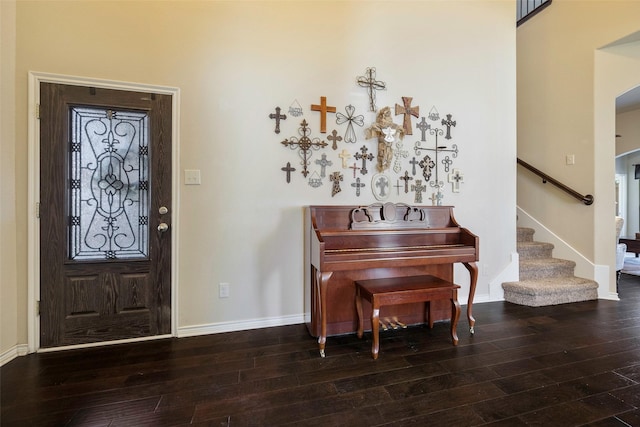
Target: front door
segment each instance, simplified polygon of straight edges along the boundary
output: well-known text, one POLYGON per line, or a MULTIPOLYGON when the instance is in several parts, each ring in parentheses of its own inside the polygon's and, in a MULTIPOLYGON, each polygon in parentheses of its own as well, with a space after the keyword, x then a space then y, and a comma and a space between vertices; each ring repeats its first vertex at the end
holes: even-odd
POLYGON ((171 330, 171 132, 171 95, 46 83, 40 83, 40 347, 54 347, 168 334, 171 330))

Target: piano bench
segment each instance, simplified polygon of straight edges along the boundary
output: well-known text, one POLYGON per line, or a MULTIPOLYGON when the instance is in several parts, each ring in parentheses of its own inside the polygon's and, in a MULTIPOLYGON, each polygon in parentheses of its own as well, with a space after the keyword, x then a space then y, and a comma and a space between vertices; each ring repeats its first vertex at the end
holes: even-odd
MULTIPOLYGON (((457 298, 457 293, 460 286, 430 275, 387 278, 360 280, 355 281, 356 293, 356 306, 358 318, 358 326, 357 337, 362 338, 364 330, 362 300, 365 299, 371 303, 372 309, 371 320, 373 340, 372 347, 372 358, 377 360, 379 351, 379 313, 382 306, 389 305, 404 304, 446 299, 450 300, 452 305, 451 324, 451 335, 454 346, 458 344, 458 339, 456 329, 460 313, 460 308, 457 298)), ((433 323, 429 315, 428 323, 431 328, 433 323)))

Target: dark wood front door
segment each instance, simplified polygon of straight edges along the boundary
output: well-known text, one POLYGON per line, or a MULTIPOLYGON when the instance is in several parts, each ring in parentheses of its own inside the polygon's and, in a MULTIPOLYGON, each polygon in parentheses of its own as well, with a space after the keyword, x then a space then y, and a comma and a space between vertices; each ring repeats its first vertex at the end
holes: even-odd
POLYGON ((40 347, 53 347, 170 334, 171 328, 171 95, 45 83, 41 83, 40 91, 40 347))

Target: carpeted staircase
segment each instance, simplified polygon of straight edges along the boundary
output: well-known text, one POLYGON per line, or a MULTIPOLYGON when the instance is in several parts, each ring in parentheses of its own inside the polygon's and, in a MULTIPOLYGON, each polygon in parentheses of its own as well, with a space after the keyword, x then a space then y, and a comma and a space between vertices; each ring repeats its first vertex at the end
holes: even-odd
POLYGON ((519 270, 520 282, 506 282, 502 284, 505 300, 517 304, 531 306, 544 306, 597 299, 598 282, 574 276, 575 261, 552 258, 553 244, 533 241, 534 230, 530 228, 517 228, 517 249, 519 256, 519 270))

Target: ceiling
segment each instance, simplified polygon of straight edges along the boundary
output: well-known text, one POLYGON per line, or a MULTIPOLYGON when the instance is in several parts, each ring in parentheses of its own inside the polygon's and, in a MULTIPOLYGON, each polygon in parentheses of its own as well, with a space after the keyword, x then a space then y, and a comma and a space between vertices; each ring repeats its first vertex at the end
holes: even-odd
POLYGON ((616 98, 616 113, 618 114, 623 113, 634 110, 640 108, 640 86, 639 86, 623 94, 616 98))

